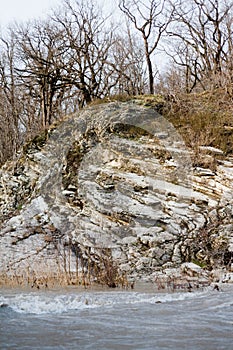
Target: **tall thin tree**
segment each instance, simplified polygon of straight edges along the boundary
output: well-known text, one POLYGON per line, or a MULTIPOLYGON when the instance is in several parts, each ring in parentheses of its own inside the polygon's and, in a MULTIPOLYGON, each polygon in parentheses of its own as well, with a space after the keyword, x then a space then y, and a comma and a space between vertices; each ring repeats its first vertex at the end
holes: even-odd
POLYGON ((153 67, 152 59, 152 55, 158 47, 162 37, 172 19, 172 12, 170 12, 168 6, 166 8, 167 0, 158 1, 156 0, 146 0, 141 1, 135 0, 130 1, 128 0, 120 0, 119 5, 120 9, 132 23, 137 31, 141 34, 143 40, 146 60, 148 72, 149 88, 150 94, 154 94, 154 77, 155 75, 153 67))

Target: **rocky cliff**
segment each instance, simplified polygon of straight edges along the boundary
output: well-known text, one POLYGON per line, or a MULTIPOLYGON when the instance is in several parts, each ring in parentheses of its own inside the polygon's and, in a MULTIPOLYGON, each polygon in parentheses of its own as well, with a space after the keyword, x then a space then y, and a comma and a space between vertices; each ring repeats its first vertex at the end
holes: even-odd
POLYGON ((213 268, 220 267, 230 271, 233 254, 233 201, 232 197, 233 183, 233 159, 224 157, 220 150, 209 147, 201 147, 202 157, 215 160, 216 166, 214 170, 192 166, 192 151, 186 148, 177 130, 155 110, 137 101, 111 103, 89 107, 53 126, 24 146, 16 160, 6 163, 0 171, 0 266, 1 284, 15 284, 48 285, 51 281, 64 284, 89 283, 93 280, 113 286, 142 278, 153 282, 166 276, 166 283, 175 277, 178 270, 193 275, 200 275, 205 279, 213 268))

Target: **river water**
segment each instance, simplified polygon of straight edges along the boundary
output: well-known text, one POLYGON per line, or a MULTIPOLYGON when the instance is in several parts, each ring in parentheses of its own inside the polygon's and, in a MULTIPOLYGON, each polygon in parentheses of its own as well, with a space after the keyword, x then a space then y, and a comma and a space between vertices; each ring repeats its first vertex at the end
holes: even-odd
POLYGON ((190 292, 161 293, 145 288, 138 291, 128 291, 116 290, 112 291, 96 290, 76 290, 75 288, 49 291, 32 291, 0 290, 0 349, 35 350, 70 349, 117 350, 131 349, 150 350, 179 350, 183 349, 208 350, 233 350, 233 285, 222 285, 219 292, 210 287, 204 291, 190 292))

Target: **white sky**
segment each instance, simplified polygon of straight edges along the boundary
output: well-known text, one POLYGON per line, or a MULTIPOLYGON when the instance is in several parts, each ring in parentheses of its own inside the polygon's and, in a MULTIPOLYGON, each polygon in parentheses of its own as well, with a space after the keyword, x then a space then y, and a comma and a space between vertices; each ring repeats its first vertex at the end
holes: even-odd
POLYGON ((45 17, 49 13, 49 9, 53 7, 54 8, 58 6, 62 2, 59 0, 0 0, 0 26, 2 30, 10 23, 15 21, 19 22, 23 21, 24 22, 31 19, 36 18, 45 17))
MULTIPOLYGON (((61 0, 0 0, 0 36, 7 28, 7 26, 14 22, 25 22, 32 19, 37 19, 45 17, 48 15, 51 9, 55 9, 64 2, 61 0)), ((109 13, 111 9, 115 6, 115 11, 117 10, 117 6, 118 0, 97 0, 97 3, 102 4, 104 9, 109 13)))

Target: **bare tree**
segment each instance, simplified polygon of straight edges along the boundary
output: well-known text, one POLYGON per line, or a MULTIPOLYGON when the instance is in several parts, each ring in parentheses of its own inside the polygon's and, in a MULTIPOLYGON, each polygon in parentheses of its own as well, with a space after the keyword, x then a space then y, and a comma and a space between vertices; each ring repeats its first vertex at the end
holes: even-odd
POLYGON ((171 0, 175 20, 173 23, 173 28, 168 31, 168 35, 175 39, 173 49, 170 53, 176 63, 184 67, 187 75, 187 90, 191 91, 195 88, 197 84, 202 85, 202 88, 208 87, 205 80, 210 78, 214 85, 221 85, 221 78, 224 71, 229 60, 229 49, 232 53, 232 17, 231 12, 233 5, 233 1, 205 0, 191 0, 188 2, 181 0, 179 4, 173 5, 171 0))
POLYGON ((141 94, 145 93, 145 89, 147 82, 145 64, 145 58, 143 46, 139 44, 136 35, 132 33, 129 26, 127 26, 125 34, 121 29, 121 33, 116 34, 113 46, 111 50, 112 60, 108 62, 112 66, 115 73, 115 79, 116 83, 112 88, 111 92, 119 94, 123 94, 134 95, 141 94))
POLYGON ((107 87, 106 85, 111 81, 110 77, 112 73, 112 68, 108 65, 110 49, 113 43, 113 39, 111 30, 107 30, 106 23, 107 19, 103 17, 101 10, 97 8, 92 0, 88 2, 82 1, 80 2, 76 1, 64 0, 64 7, 62 12, 54 14, 53 20, 63 32, 63 45, 67 50, 67 58, 64 67, 66 74, 65 80, 69 84, 76 87, 77 91, 80 95, 80 105, 81 107, 90 102, 94 99, 102 97, 106 93, 107 87))
POLYGON ((8 158, 12 156, 18 149, 20 142, 19 136, 20 132, 19 128, 20 126, 20 115, 22 108, 20 101, 15 74, 15 66, 16 62, 15 57, 15 53, 17 40, 15 36, 12 32, 9 32, 9 36, 6 38, 1 37, 0 56, 0 163, 4 162, 8 158))
POLYGON ((18 53, 21 63, 17 69, 18 75, 24 88, 31 97, 34 103, 38 104, 38 118, 41 117, 41 126, 44 127, 51 124, 56 117, 57 108, 64 92, 65 86, 62 80, 63 68, 62 56, 64 53, 64 49, 61 43, 63 43, 63 39, 62 32, 53 26, 48 22, 35 21, 34 23, 19 27, 17 31, 18 45, 18 53))
POLYGON ((143 39, 145 56, 147 65, 148 72, 149 86, 149 91, 152 95, 154 92, 154 71, 152 61, 152 55, 156 49, 157 49, 163 34, 164 34, 172 18, 172 12, 169 12, 165 5, 166 5, 167 1, 166 0, 160 1, 155 0, 141 1, 134 0, 130 1, 124 0, 120 0, 119 5, 120 9, 133 24, 136 30, 139 31, 143 39))

